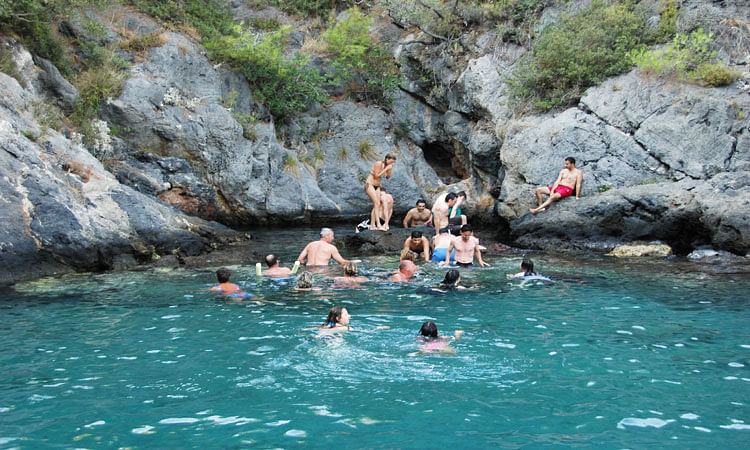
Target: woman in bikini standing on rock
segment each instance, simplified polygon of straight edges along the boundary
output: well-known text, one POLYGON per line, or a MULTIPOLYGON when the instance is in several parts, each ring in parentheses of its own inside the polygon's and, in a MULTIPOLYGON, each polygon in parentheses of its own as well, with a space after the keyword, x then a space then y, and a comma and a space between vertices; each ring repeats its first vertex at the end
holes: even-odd
POLYGON ((373 203, 373 208, 371 212, 370 225, 370 230, 387 230, 387 224, 384 226, 381 225, 381 206, 380 191, 381 177, 391 178, 393 165, 397 158, 390 153, 385 155, 384 160, 374 163, 370 172, 365 182, 364 189, 370 199, 373 203))

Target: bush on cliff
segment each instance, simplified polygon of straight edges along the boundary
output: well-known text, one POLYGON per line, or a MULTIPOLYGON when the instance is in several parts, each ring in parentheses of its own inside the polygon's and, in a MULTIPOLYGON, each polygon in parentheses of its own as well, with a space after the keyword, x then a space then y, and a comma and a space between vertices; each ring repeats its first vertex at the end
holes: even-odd
POLYGON ((391 94, 397 89, 399 80, 399 72, 391 55, 373 39, 369 32, 372 20, 363 14, 357 8, 353 8, 348 11, 348 16, 323 33, 321 37, 327 46, 327 51, 332 55, 332 61, 335 72, 335 82, 341 82, 348 83, 348 91, 360 99, 367 101, 372 101, 383 106, 389 106, 391 101, 391 94))
POLYGON ((644 72, 664 76, 711 86, 722 86, 727 85, 734 81, 738 75, 718 59, 716 52, 710 49, 714 36, 699 29, 687 35, 678 33, 671 43, 656 49, 638 49, 629 53, 631 60, 644 72))
POLYGON ((223 35, 233 35, 233 17, 226 2, 219 0, 128 0, 138 9, 147 14, 160 19, 166 23, 179 28, 191 27, 198 31, 201 37, 208 38, 223 35))
POLYGON ((589 8, 574 16, 564 17, 559 24, 545 28, 533 43, 531 51, 519 61, 510 81, 512 99, 518 110, 530 107, 541 111, 574 104, 579 100, 584 90, 626 70, 632 66, 627 53, 642 45, 649 40, 644 16, 625 3, 608 5, 596 0, 589 8))
POLYGON ((204 44, 214 58, 228 63, 242 72, 253 87, 258 99, 265 104, 277 119, 283 120, 305 110, 313 103, 324 103, 328 101, 328 96, 322 88, 324 79, 314 68, 310 67, 308 57, 299 53, 290 57, 285 56, 284 43, 290 31, 287 26, 275 32, 263 35, 240 32, 233 36, 223 36, 208 40, 204 44))

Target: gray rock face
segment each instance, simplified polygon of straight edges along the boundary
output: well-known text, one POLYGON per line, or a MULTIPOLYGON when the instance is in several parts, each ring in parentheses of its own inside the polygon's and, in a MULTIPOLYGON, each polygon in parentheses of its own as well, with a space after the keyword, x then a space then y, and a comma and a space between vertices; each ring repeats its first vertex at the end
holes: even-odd
POLYGON ((0 74, 0 179, 0 195, 5 204, 0 213, 4 226, 0 228, 0 283, 5 284, 38 276, 75 270, 99 270, 113 267, 116 258, 124 254, 133 255, 133 260, 147 261, 161 254, 174 252, 190 255, 207 250, 213 242, 230 239, 234 233, 221 225, 186 216, 173 209, 118 183, 87 150, 51 129, 44 129, 37 124, 31 110, 34 96, 5 74, 0 74))
POLYGON ((79 97, 79 92, 73 85, 64 78, 56 67, 49 61, 40 57, 35 57, 34 61, 41 71, 37 76, 40 91, 49 93, 54 99, 59 107, 67 113, 71 113, 79 97))

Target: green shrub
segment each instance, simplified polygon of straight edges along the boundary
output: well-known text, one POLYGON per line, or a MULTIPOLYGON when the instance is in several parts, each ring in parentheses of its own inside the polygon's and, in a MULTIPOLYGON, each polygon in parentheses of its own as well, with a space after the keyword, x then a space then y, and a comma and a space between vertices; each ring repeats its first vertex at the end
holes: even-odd
POLYGON ((237 112, 233 114, 236 121, 242 126, 243 130, 243 137, 248 140, 253 141, 257 140, 257 131, 255 127, 257 123, 257 118, 251 114, 246 114, 237 112))
POLYGON ((144 52, 150 48, 159 47, 165 44, 166 39, 162 33, 158 32, 153 32, 140 36, 136 36, 120 43, 120 48, 127 51, 137 53, 144 52))
POLYGON ((662 0, 661 3, 659 24, 655 32, 655 39, 659 42, 666 42, 672 39, 676 32, 677 28, 677 21, 679 12, 677 2, 677 0, 662 0))
POLYGON ((178 27, 189 26, 198 31, 203 38, 211 38, 216 36, 229 35, 233 34, 234 24, 232 15, 226 2, 219 0, 128 0, 132 5, 147 14, 158 18, 169 24, 178 27))
POLYGON ((348 83, 348 91, 366 101, 371 101, 382 106, 389 106, 391 101, 392 93, 397 89, 399 81, 399 73, 394 61, 390 54, 371 37, 369 30, 372 20, 356 8, 350 8, 348 12, 348 16, 323 33, 321 37, 327 46, 327 51, 332 55, 332 63, 336 73, 334 81, 338 83, 343 82, 348 83))
POLYGON ((103 101, 111 97, 116 97, 120 94, 125 77, 123 73, 119 68, 112 64, 105 64, 105 65, 93 67, 81 73, 75 80, 75 84, 79 91, 80 96, 76 104, 71 118, 74 123, 85 129, 91 120, 96 116, 103 101))
POLYGON ((364 140, 359 143, 358 148, 358 153, 362 159, 369 160, 376 159, 376 154, 375 149, 372 143, 368 140, 364 140))
POLYGON ((564 17, 559 24, 545 28, 534 42, 531 51, 522 58, 509 81, 512 99, 517 108, 522 109, 529 106, 541 110, 575 104, 586 88, 597 84, 607 78, 624 72, 632 65, 627 53, 643 44, 647 39, 645 32, 645 18, 626 4, 614 4, 609 6, 595 0, 591 7, 572 17, 564 17))
POLYGON ((322 87, 324 79, 316 70, 308 66, 308 57, 298 54, 290 58, 284 56, 284 42, 290 30, 287 26, 275 32, 267 34, 258 39, 254 34, 240 33, 234 36, 224 36, 206 41, 205 46, 214 58, 228 63, 242 72, 253 87, 258 99, 265 104, 276 118, 283 120, 305 110, 315 102, 325 103, 329 100, 322 87))
POLYGON ((683 34, 677 34, 671 43, 657 49, 638 49, 630 52, 629 56, 632 62, 638 66, 643 72, 694 82, 711 86, 719 86, 728 85, 737 78, 738 74, 719 61, 715 52, 710 49, 714 36, 699 29, 687 35, 683 34))

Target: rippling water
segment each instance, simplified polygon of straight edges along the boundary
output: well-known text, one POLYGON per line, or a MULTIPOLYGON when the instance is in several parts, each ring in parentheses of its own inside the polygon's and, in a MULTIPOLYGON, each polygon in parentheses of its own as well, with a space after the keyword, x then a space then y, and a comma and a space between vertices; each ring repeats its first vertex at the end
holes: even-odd
POLYGON ((609 266, 539 257, 537 268, 558 280, 554 285, 524 287, 507 282, 505 274, 516 270, 518 258, 494 259, 492 269, 463 271, 463 280, 477 289, 438 297, 416 294, 416 286, 438 283, 445 270, 426 266, 414 283, 398 287, 382 281, 396 261, 388 258, 367 258, 362 266, 374 280, 366 289, 333 290, 323 274, 315 276, 321 290, 300 294, 287 286, 254 279, 252 267, 235 267, 233 280, 260 297, 247 301, 226 301, 202 290, 214 282, 212 270, 80 275, 23 284, 0 301, 0 448, 97 447, 181 448, 322 447, 340 444, 360 448, 598 447, 603 448, 740 448, 750 443, 750 336, 747 305, 750 280, 740 275, 712 276, 682 272, 667 262, 659 274, 650 266, 609 266), (427 318, 435 320, 443 334, 466 330, 455 355, 414 356, 416 331, 427 318), (312 327, 321 323, 331 305, 346 305, 357 330, 341 338, 318 340, 312 327))

